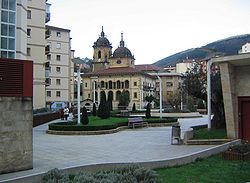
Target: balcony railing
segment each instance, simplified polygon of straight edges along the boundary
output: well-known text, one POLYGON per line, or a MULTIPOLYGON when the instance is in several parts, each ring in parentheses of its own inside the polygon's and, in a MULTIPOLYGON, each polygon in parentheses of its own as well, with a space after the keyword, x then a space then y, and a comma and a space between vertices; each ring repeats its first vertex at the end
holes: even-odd
POLYGON ((49 38, 51 34, 50 28, 49 30, 48 28, 45 32, 45 39, 49 38))
POLYGON ((48 44, 45 48, 45 53, 46 55, 50 53, 50 46, 48 44))

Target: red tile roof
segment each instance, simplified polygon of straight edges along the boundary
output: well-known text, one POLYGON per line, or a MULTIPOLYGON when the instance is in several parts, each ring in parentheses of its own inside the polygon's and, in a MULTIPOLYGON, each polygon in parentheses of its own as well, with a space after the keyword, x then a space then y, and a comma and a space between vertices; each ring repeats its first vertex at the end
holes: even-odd
POLYGON ((129 67, 121 67, 117 68, 111 68, 99 70, 92 72, 91 72, 84 74, 84 76, 88 76, 109 75, 113 75, 128 74, 136 74, 140 73, 141 74, 145 74, 142 71, 135 68, 129 67))
POLYGON ((155 70, 157 71, 162 70, 164 69, 156 66, 150 65, 135 65, 135 68, 131 67, 123 67, 111 68, 103 69, 92 72, 87 73, 82 76, 85 77, 83 76, 89 77, 93 76, 108 75, 120 75, 139 74, 148 75, 146 76, 153 77, 143 71, 151 71, 155 70))
POLYGON ((153 65, 147 64, 143 64, 141 65, 135 65, 135 68, 142 71, 156 71, 163 70, 163 68, 153 65))

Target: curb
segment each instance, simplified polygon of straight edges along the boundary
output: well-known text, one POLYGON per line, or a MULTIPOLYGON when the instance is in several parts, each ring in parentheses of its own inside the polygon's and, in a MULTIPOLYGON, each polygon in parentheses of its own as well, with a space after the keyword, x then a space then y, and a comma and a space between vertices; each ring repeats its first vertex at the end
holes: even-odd
MULTIPOLYGON (((123 166, 134 164, 137 164, 146 168, 155 169, 160 168, 164 168, 183 165, 194 162, 198 159, 202 158, 206 158, 212 155, 218 154, 226 150, 232 145, 238 144, 242 141, 239 139, 224 144, 194 153, 179 157, 163 160, 156 161, 142 162, 117 163, 111 163, 95 164, 79 166, 63 168, 64 173, 76 173, 83 170, 85 171, 89 171, 94 172, 102 170, 105 171, 105 170, 109 170, 123 166)), ((40 172, 42 173, 33 174, 29 175, 1 181, 0 182, 1 183, 5 182, 6 183, 34 183, 34 182, 38 183, 42 182, 42 179, 43 175, 47 172, 40 172)))
MULTIPOLYGON (((109 134, 116 133, 122 130, 131 129, 126 126, 122 126, 114 129, 107 130, 91 131, 62 131, 50 130, 46 130, 47 135, 48 134, 55 135, 98 135, 109 134)), ((148 127, 159 127, 170 126, 178 124, 178 122, 175 122, 171 123, 162 123, 148 124, 148 127)))

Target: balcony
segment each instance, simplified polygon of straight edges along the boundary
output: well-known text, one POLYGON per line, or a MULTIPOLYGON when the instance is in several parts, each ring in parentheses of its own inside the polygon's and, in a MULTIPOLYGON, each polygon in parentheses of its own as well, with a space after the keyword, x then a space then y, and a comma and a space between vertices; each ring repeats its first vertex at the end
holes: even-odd
POLYGON ((45 53, 47 56, 50 52, 50 46, 48 44, 45 48, 45 53))
POLYGON ((45 23, 49 22, 50 20, 50 16, 51 12, 50 14, 50 8, 51 4, 47 3, 46 4, 46 12, 45 23))
POLYGON ((49 38, 51 34, 51 33, 50 29, 46 29, 45 34, 45 39, 49 38))

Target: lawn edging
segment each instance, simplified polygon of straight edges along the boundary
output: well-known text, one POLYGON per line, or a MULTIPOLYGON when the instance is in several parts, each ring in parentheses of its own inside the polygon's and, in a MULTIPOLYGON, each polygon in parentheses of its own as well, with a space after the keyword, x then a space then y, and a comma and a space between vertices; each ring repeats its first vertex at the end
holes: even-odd
MULTIPOLYGON (((142 162, 120 163, 108 163, 96 164, 86 165, 80 166, 68 167, 61 169, 66 173, 76 173, 83 170, 86 171, 96 172, 97 171, 104 170, 102 171, 114 169, 120 167, 130 165, 135 163, 146 168, 154 169, 171 167, 176 166, 184 165, 196 161, 197 159, 201 159, 209 157, 209 156, 221 153, 227 150, 230 146, 242 143, 240 139, 236 139, 231 142, 228 142, 224 144, 209 148, 209 149, 204 150, 194 153, 189 154, 184 156, 172 158, 164 160, 154 161, 142 162)), ((26 176, 13 178, 13 179, 6 180, 3 182, 12 183, 19 183, 23 182, 30 183, 36 182, 38 183, 42 182, 42 178, 46 172, 43 172, 39 173, 33 174, 26 176)), ((0 183, 2 182, 1 180, 0 183)))

